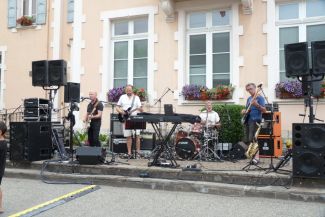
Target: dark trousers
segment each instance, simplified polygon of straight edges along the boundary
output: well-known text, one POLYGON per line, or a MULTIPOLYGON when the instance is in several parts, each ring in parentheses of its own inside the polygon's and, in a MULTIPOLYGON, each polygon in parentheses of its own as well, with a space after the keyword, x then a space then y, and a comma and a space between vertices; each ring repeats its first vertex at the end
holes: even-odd
POLYGON ((99 133, 100 131, 101 123, 91 123, 89 128, 88 131, 88 137, 89 145, 91 146, 95 146, 100 147, 101 145, 99 141, 99 133))
POLYGON ((258 128, 258 127, 256 123, 260 123, 258 122, 248 122, 248 123, 244 125, 244 137, 243 141, 247 144, 251 144, 249 143, 253 142, 254 137, 256 132, 258 128))

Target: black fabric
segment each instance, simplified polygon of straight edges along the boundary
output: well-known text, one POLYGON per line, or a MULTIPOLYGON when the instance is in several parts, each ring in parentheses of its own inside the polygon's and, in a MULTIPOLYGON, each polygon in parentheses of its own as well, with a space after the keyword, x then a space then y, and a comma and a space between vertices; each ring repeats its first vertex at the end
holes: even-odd
MULTIPOLYGON (((6 161, 7 145, 7 141, 3 140, 0 140, 0 177, 2 178, 4 174, 6 161)), ((1 184, 1 179, 0 182, 1 184)))
POLYGON ((97 147, 101 146, 99 140, 99 135, 101 123, 99 122, 92 122, 91 121, 90 126, 88 130, 88 141, 90 146, 97 146, 97 147))
MULTIPOLYGON (((98 111, 103 111, 103 104, 100 102, 99 101, 94 112, 93 111, 93 115, 97 115, 98 113, 98 111)), ((96 103, 92 103, 90 102, 87 107, 87 113, 89 113, 90 114, 93 110, 94 106, 97 102, 97 100, 94 102, 96 103)), ((101 122, 101 118, 97 118, 95 119, 91 119, 91 123, 97 122, 101 122)))

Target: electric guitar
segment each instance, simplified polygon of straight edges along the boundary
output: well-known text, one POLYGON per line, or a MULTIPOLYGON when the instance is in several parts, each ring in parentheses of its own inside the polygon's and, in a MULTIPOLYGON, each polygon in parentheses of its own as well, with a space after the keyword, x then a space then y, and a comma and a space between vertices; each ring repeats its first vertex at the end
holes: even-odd
POLYGON ((132 110, 131 111, 131 107, 130 107, 126 110, 124 110, 124 114, 119 113, 118 116, 118 120, 123 123, 124 122, 126 121, 133 112, 137 110, 137 108, 132 110))
POLYGON ((90 121, 91 121, 90 117, 92 117, 94 113, 99 102, 97 101, 94 106, 93 110, 92 111, 88 116, 85 122, 84 121, 84 126, 83 128, 85 132, 88 132, 88 130, 90 127, 90 121))
POLYGON ((252 108, 252 103, 257 97, 259 92, 260 92, 262 85, 262 83, 258 85, 257 88, 257 89, 254 95, 251 100, 249 105, 246 110, 241 119, 241 123, 243 124, 247 124, 249 118, 250 112, 251 106, 252 108))

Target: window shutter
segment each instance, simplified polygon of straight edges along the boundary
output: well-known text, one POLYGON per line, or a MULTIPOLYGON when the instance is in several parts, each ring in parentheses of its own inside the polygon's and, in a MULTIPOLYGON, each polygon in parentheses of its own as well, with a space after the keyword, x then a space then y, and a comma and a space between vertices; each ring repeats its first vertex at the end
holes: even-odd
POLYGON ((17 12, 17 3, 16 1, 18 0, 8 0, 8 27, 11 28, 12 28, 16 26, 17 12))
POLYGON ((46 22, 46 12, 47 14, 46 0, 37 0, 37 11, 36 20, 36 24, 45 24, 46 22))
POLYGON ((68 23, 72 23, 74 20, 73 21, 74 17, 74 0, 68 0, 68 5, 67 9, 68 7, 67 16, 67 21, 68 23))

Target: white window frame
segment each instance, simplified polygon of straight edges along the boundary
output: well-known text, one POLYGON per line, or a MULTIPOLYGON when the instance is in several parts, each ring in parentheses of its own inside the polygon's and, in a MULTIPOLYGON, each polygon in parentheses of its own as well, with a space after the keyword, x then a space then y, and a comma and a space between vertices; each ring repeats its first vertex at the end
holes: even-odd
POLYGON ((158 12, 158 6, 146 6, 144 7, 140 7, 117 10, 107 11, 102 12, 100 18, 103 22, 102 54, 102 93, 107 93, 107 91, 113 87, 113 79, 114 74, 112 66, 112 60, 113 56, 112 49, 112 36, 111 31, 112 21, 119 19, 135 17, 146 16, 148 17, 148 61, 147 84, 148 99, 150 103, 155 96, 153 84, 154 84, 154 54, 154 40, 155 42, 154 26, 155 16, 158 12))
MULTIPOLYGON (((17 0, 17 18, 22 17, 24 14, 24 0, 17 0)), ((34 15, 32 12, 33 4, 33 0, 29 0, 28 10, 28 14, 25 14, 25 16, 31 16, 36 20, 37 11, 36 4, 37 6, 37 1, 35 1, 35 6, 36 10, 34 15)))
MULTIPOLYGON (((188 85, 190 82, 190 73, 189 75, 190 69, 190 35, 206 35, 206 54, 205 52, 206 58, 206 85, 209 89, 213 87, 213 33, 229 33, 230 49, 230 73, 229 71, 230 84, 232 84, 232 40, 231 41, 232 35, 232 25, 231 27, 232 20, 232 16, 230 16, 230 25, 220 26, 212 26, 212 18, 211 14, 213 10, 206 10, 197 12, 204 12, 207 16, 207 20, 206 25, 211 27, 194 28, 190 30, 189 24, 189 20, 191 12, 187 13, 186 18, 186 25, 187 29, 186 34, 186 76, 187 80, 186 81, 188 85)), ((232 14, 231 8, 227 8, 223 9, 221 8, 216 10, 223 10, 228 11, 232 14)))
MULTIPOLYGON (((128 23, 128 35, 115 35, 114 28, 115 30, 115 21, 113 22, 111 28, 112 26, 111 33, 112 31, 111 42, 111 52, 112 56, 111 63, 113 75, 112 79, 113 81, 112 88, 114 85, 114 44, 117 42, 127 42, 128 44, 128 65, 127 80, 127 84, 132 84, 133 86, 134 73, 133 68, 134 58, 133 53, 134 55, 134 41, 139 40, 147 40, 147 47, 149 51, 149 42, 148 38, 149 36, 148 32, 145 33, 133 34, 134 30, 134 20, 141 18, 143 18, 143 16, 139 17, 135 17, 132 19, 124 20, 129 22, 128 23)), ((147 64, 147 77, 146 75, 147 83, 147 88, 148 86, 148 82, 149 64, 147 64)), ((147 53, 147 62, 149 58, 148 54, 147 53)), ((142 87, 138 87, 136 88, 140 88, 142 87)))
MULTIPOLYGON (((183 86, 189 83, 189 65, 188 63, 189 53, 188 49, 189 45, 189 41, 187 35, 187 25, 188 23, 187 14, 191 12, 208 10, 212 12, 211 8, 218 10, 227 8, 231 11, 231 15, 230 20, 231 24, 230 37, 230 82, 235 88, 232 99, 226 101, 237 103, 239 103, 239 99, 242 94, 242 90, 239 86, 239 67, 242 66, 242 58, 239 54, 239 36, 242 35, 243 29, 239 24, 239 2, 230 3, 228 2, 215 2, 208 5, 201 6, 203 4, 199 2, 192 2, 182 2, 176 3, 176 9, 178 13, 178 30, 177 34, 178 46, 178 62, 177 66, 178 72, 178 102, 180 105, 190 103, 188 104, 193 104, 193 102, 186 102, 183 96, 180 96, 181 91, 183 86)), ((207 67, 212 67, 212 59, 210 64, 207 63, 207 67)), ((211 70, 211 79, 212 77, 212 68, 211 70)), ((217 29, 220 27, 213 27, 217 29)), ((209 76, 208 71, 207 72, 207 76, 209 76)))
POLYGON ((269 34, 268 41, 268 53, 267 57, 268 73, 268 92, 269 100, 272 101, 276 100, 281 102, 281 100, 276 98, 275 93, 275 89, 276 83, 280 82, 280 75, 279 46, 279 29, 289 27, 299 27, 299 42, 303 42, 306 41, 307 34, 307 26, 325 24, 325 17, 306 17, 306 2, 301 0, 299 1, 286 1, 276 0, 274 1, 267 1, 267 18, 268 22, 266 26, 265 31, 269 34), (279 5, 287 4, 291 4, 294 3, 299 3, 299 15, 298 19, 283 20, 279 20, 279 5))

